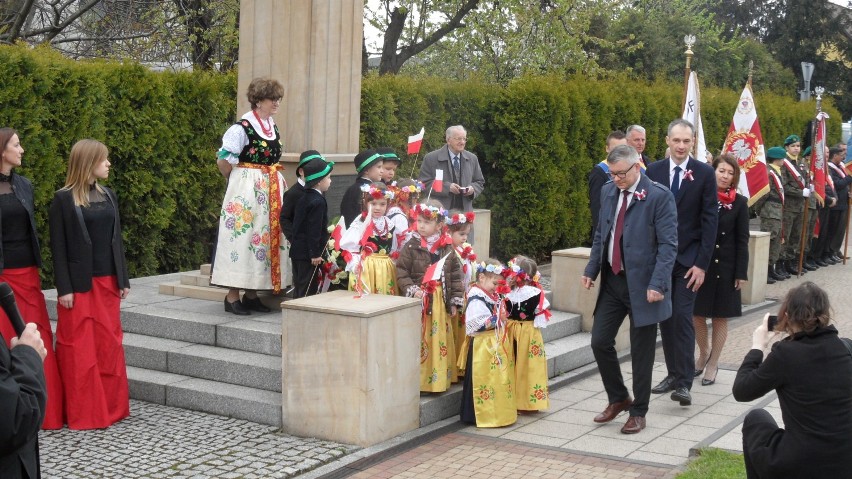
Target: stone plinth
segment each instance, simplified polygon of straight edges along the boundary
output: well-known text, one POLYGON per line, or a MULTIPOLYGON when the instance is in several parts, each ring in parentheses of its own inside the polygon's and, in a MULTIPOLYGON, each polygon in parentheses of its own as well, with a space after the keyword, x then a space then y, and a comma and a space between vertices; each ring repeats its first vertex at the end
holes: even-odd
POLYGON ((749 305, 763 302, 765 298, 768 264, 770 233, 758 231, 750 231, 749 245, 748 248, 749 257, 747 273, 748 279, 747 283, 741 289, 741 295, 743 304, 749 305))
POLYGON ((484 209, 474 209, 475 216, 474 225, 474 239, 473 248, 479 258, 483 259, 490 257, 490 245, 491 223, 491 211, 484 209))
POLYGON ((367 447, 419 427, 419 382, 420 300, 394 296, 370 295, 357 299, 349 291, 336 291, 282 303, 282 421, 285 432, 298 436, 313 437, 367 447))
MULTIPOLYGON (((599 291, 599 283, 600 277, 596 278, 594 287, 588 290, 582 287, 581 277, 589 260, 591 249, 584 246, 552 252, 551 278, 552 298, 552 309, 570 312, 582 315, 582 325, 583 331, 591 331, 594 318, 593 314, 599 291)), ((629 345, 629 320, 625 319, 616 337, 616 350, 626 349, 629 345)))
POLYGON ((295 168, 302 150, 315 149, 337 164, 334 174, 353 174, 352 161, 359 148, 360 96, 361 88, 361 52, 363 29, 363 0, 241 0, 240 5, 240 31, 238 77, 237 115, 241 115, 250 109, 245 93, 250 81, 257 77, 272 77, 284 85, 285 93, 279 112, 275 117, 284 141, 285 177, 290 185, 295 181, 295 168))

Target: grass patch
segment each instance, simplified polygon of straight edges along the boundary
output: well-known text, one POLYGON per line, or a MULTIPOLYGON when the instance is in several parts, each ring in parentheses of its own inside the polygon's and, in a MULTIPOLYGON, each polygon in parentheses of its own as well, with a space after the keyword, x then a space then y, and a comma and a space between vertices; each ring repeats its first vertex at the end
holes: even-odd
POLYGON ((736 479, 745 478, 746 474, 743 455, 729 452, 719 449, 709 448, 707 449, 702 449, 699 456, 688 464, 686 470, 675 478, 677 479, 736 479))

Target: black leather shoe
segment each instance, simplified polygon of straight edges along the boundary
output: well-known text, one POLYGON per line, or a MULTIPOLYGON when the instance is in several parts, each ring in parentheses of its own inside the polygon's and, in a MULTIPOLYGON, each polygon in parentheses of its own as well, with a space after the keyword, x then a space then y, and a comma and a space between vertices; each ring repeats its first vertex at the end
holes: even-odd
POLYGON ((232 313, 236 315, 251 315, 250 311, 244 307, 241 301, 228 302, 227 298, 225 298, 224 303, 224 308, 226 312, 232 313))
POLYGON ((678 401, 681 406, 687 406, 691 405, 691 396, 689 390, 685 387, 679 387, 673 391, 670 397, 674 401, 678 401))
MULTIPOLYGON (((767 284, 772 284, 776 283, 779 279, 779 278, 774 271, 773 267, 771 265, 768 267, 767 280, 767 284)), ((698 372, 697 369, 696 372, 698 372)), ((696 376, 698 375, 697 373, 696 376)))
POLYGON ((657 385, 650 391, 655 394, 662 394, 674 390, 674 377, 669 376, 664 379, 657 385))
POLYGON ((782 260, 778 261, 775 265, 775 270, 777 274, 784 277, 784 279, 788 279, 792 276, 788 270, 787 271, 786 262, 782 260))
POLYGON ((806 268, 798 269, 798 261, 787 261, 787 271, 792 275, 797 275, 795 276, 803 275, 807 272, 806 268))
POLYGON ((824 256, 821 260, 828 265, 834 265, 838 263, 836 262, 832 256, 824 256))
POLYGON ((808 270, 809 271, 814 271, 818 269, 818 266, 809 259, 805 261, 804 260, 803 265, 804 269, 808 270))
POLYGON ((833 258, 837 263, 841 263, 843 262, 843 258, 839 255, 836 254, 832 256, 832 260, 833 258))
POLYGON ((247 298, 244 294, 241 302, 245 309, 259 312, 266 313, 271 312, 271 309, 263 304, 259 297, 256 297, 252 299, 247 298))
POLYGON ((814 260, 814 262, 817 266, 822 267, 826 267, 830 265, 824 261, 821 259, 816 259, 818 260, 814 260))

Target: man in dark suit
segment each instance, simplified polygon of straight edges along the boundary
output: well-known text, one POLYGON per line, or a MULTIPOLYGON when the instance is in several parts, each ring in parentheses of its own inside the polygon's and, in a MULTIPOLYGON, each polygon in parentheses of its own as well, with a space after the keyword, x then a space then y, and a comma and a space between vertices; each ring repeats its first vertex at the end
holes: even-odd
POLYGON ((829 172, 834 184, 836 196, 836 204, 830 208, 828 226, 828 243, 822 255, 822 260, 832 264, 842 261, 841 256, 841 248, 846 231, 849 191, 849 186, 852 182, 852 176, 847 173, 842 162, 845 157, 845 153, 840 147, 834 147, 829 152, 829 172))
MULTIPOLYGON (((609 172, 606 160, 605 160, 593 166, 587 177, 588 183, 589 199, 590 211, 592 220, 589 241, 590 246, 594 239, 594 232, 598 222, 600 207, 600 194, 604 184, 610 180, 609 176, 609 172)), ((610 133, 606 140, 605 151, 607 155, 617 146, 626 144, 626 138, 623 132, 617 130, 610 133)))
POLYGON ((694 126, 682 118, 669 123, 666 141, 670 151, 670 158, 648 165, 647 174, 651 180, 669 186, 677 205, 678 252, 672 275, 672 317, 660 325, 661 334, 668 376, 651 390, 658 395, 673 390, 671 398, 684 406, 691 404, 691 390, 695 369, 695 334, 692 317, 696 293, 703 283, 705 273, 711 260, 716 237, 718 220, 718 204, 715 172, 711 166, 690 156, 695 140, 694 126))
POLYGON ((592 288, 594 279, 601 273, 601 285, 594 314, 591 345, 608 398, 608 407, 593 419, 599 423, 609 422, 623 411, 629 410, 629 418, 620 431, 625 434, 639 433, 646 425, 645 416, 648 409, 656 339, 656 324, 671 315, 671 273, 677 252, 676 208, 672 195, 661 185, 654 183, 640 171, 638 153, 630 146, 622 145, 614 148, 607 159, 611 181, 604 186, 601 193, 601 211, 589 261, 581 278, 582 285, 587 289, 592 288), (630 316, 630 332, 634 401, 630 397, 623 380, 615 347, 615 337, 626 315, 630 316))
POLYGON ((32 479, 41 477, 38 452, 38 434, 44 418, 47 394, 42 362, 47 352, 35 323, 29 323, 19 338, 11 338, 12 350, 7 349, 5 339, 0 335, 0 477, 12 479, 23 478, 32 479))

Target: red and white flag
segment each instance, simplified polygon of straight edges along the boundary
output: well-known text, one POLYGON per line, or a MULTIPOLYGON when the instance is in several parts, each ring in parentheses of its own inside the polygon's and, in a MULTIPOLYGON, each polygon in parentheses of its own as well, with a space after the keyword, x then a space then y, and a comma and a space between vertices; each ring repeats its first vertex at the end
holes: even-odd
POLYGON ((812 145, 811 162, 810 172, 813 179, 812 184, 813 191, 823 203, 825 199, 826 171, 826 159, 825 155, 826 131, 825 119, 829 118, 828 114, 824 112, 819 112, 816 118, 816 131, 814 144, 812 145))
POLYGON ((701 162, 706 162, 706 155, 707 151, 700 111, 700 93, 697 75, 693 70, 690 75, 687 88, 687 95, 682 115, 682 119, 689 121, 694 126, 696 135, 695 152, 694 150, 695 159, 701 162))
POLYGON ((439 260, 428 267, 425 273, 422 281, 422 285, 426 285, 435 282, 440 281, 442 276, 445 262, 446 262, 447 257, 452 253, 448 253, 439 260))
POLYGON ((443 191, 443 169, 436 169, 435 174, 435 178, 431 185, 431 191, 437 192, 439 193, 443 191))
POLYGON ((747 84, 736 108, 722 152, 732 154, 737 160, 741 169, 740 181, 738 187, 738 192, 749 199, 747 204, 751 205, 769 191, 769 182, 766 165, 765 149, 751 88, 747 84))
POLYGON ((340 251, 340 242, 343 235, 346 229, 345 224, 345 220, 342 215, 331 233, 331 237, 334 241, 334 249, 340 251))
POLYGON ((422 143, 424 136, 425 131, 425 127, 422 127, 419 133, 408 137, 408 145, 407 152, 409 155, 419 153, 422 143))

